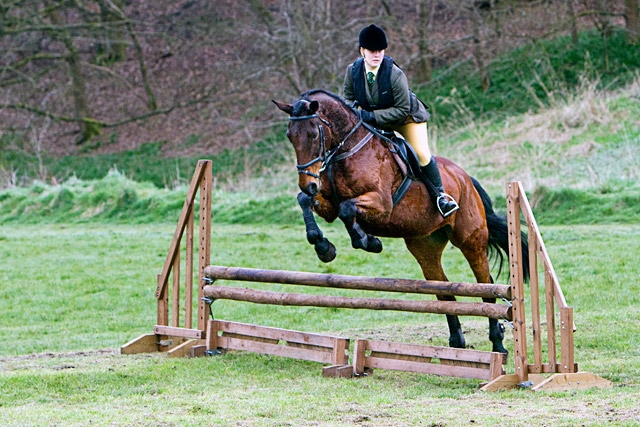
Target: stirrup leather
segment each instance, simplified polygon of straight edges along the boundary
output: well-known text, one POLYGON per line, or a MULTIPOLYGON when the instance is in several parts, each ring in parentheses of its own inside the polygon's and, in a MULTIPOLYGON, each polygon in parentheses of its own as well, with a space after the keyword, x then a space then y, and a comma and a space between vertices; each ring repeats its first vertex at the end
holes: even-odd
POLYGON ((449 216, 459 209, 459 206, 453 197, 443 192, 438 196, 436 200, 436 204, 437 208, 441 215, 445 218, 449 216), (452 208, 448 211, 446 213, 441 210, 440 204, 441 200, 444 200, 449 203, 453 203, 454 207, 452 208))

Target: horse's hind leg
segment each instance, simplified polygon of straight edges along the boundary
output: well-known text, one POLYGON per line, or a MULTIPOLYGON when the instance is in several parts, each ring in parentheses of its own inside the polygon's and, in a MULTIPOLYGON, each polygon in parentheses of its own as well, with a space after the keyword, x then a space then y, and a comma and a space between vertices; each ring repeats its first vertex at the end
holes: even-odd
POLYGON ((323 234, 316 222, 312 209, 313 198, 303 192, 299 192, 297 199, 303 213, 303 217, 305 224, 307 239, 309 243, 313 245, 319 259, 324 262, 330 262, 334 260, 336 256, 336 250, 334 245, 327 239, 323 237, 323 234))
MULTIPOLYGON (((465 245, 458 246, 462 251, 470 266, 478 283, 494 283, 490 273, 490 269, 486 249, 486 243, 482 244, 482 238, 478 239, 468 239, 465 245), (469 242, 475 242, 470 245, 469 242)), ((499 323, 498 319, 489 318, 489 339, 492 344, 492 351, 509 354, 503 344, 504 334, 504 326, 499 323)), ((496 298, 483 298, 483 302, 492 303, 496 303, 496 298)))
MULTIPOLYGON (((448 242, 448 238, 444 232, 435 232, 431 236, 413 239, 405 239, 406 246, 416 259, 420 265, 424 276, 426 280, 448 281, 441 264, 441 256, 448 242)), ((447 322, 449 329, 449 346, 456 348, 465 348, 466 344, 462 329, 461 324, 457 315, 446 315, 447 322)), ((455 296, 444 296, 438 295, 437 299, 441 301, 455 301, 455 296)))

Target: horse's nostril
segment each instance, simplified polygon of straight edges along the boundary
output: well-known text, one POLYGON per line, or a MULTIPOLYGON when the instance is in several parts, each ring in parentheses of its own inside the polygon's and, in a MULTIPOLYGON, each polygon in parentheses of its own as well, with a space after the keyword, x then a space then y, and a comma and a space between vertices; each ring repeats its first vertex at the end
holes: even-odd
POLYGON ((308 184, 306 189, 306 193, 312 196, 313 196, 317 195, 318 189, 318 185, 314 182, 308 184))

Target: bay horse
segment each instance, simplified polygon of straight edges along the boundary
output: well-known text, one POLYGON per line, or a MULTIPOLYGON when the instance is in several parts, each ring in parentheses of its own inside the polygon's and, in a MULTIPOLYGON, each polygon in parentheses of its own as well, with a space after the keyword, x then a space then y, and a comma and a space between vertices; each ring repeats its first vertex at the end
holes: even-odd
MULTIPOLYGON (((494 212, 490 198, 478 182, 452 161, 438 156, 437 162, 446 192, 459 202, 460 209, 450 216, 444 219, 433 204, 424 184, 418 181, 411 182, 403 197, 398 201, 394 200, 394 193, 403 183, 406 172, 390 148, 389 140, 362 121, 360 115, 340 97, 328 91, 318 89, 307 92, 291 105, 273 100, 278 108, 289 115, 288 137, 295 150, 299 180, 298 203, 302 209, 308 242, 314 245, 318 257, 324 262, 331 262, 336 256, 335 246, 324 237, 314 217, 314 212, 329 223, 338 218, 343 222, 350 237, 353 248, 378 253, 383 250, 379 237, 403 238, 408 249, 418 262, 426 280, 448 281, 441 263, 441 256, 448 242, 460 249, 469 264, 478 283, 494 283, 490 271, 490 258, 496 256, 500 269, 509 250, 507 221, 494 212)), ((450 334, 449 346, 464 349, 466 345, 458 315, 446 315, 450 334)), ((503 345, 504 327, 495 319, 489 318, 489 339, 495 352, 508 353, 503 345)), ((528 257, 527 240, 523 234, 522 251, 524 257, 528 257)), ((523 275, 528 278, 528 259, 524 258, 523 275)), ((436 296, 440 300, 455 301, 455 296, 436 296)), ((486 302, 495 303, 496 298, 482 298, 486 302)))

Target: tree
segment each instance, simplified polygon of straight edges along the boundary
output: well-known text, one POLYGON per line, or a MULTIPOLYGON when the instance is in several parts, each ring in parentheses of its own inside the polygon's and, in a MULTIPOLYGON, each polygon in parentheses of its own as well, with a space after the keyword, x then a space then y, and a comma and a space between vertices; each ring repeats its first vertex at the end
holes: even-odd
POLYGON ((81 144, 100 134, 102 128, 115 125, 111 122, 98 119, 95 110, 100 110, 100 101, 92 98, 96 91, 90 86, 96 83, 95 72, 115 80, 123 80, 115 68, 106 68, 107 62, 113 63, 124 60, 127 44, 134 46, 137 54, 142 85, 147 95, 147 106, 152 113, 158 108, 149 82, 139 44, 131 23, 118 5, 122 5, 122 0, 72 1, 51 1, 21 0, 3 5, 2 31, 0 31, 0 45, 7 53, 0 62, 0 90, 3 94, 0 108, 21 111, 21 116, 38 115, 49 118, 59 124, 74 124, 79 127, 76 143, 81 144), (62 89, 55 85, 66 80, 70 83, 62 89), (44 95, 50 98, 45 107, 42 101, 44 95))
POLYGON ((631 44, 636 44, 640 39, 640 31, 639 0, 625 0, 625 16, 627 35, 627 41, 631 44))

